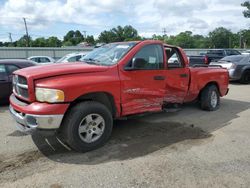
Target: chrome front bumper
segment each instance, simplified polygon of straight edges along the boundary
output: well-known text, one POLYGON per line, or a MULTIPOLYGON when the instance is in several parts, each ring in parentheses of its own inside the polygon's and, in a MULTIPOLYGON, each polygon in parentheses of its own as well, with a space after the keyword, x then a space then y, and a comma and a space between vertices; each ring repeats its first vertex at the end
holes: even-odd
POLYGON ((11 114, 16 121, 17 123, 17 127, 21 132, 30 133, 31 133, 38 129, 43 130, 52 130, 57 129, 60 127, 63 117, 63 115, 40 115, 28 114, 24 114, 20 112, 17 112, 10 104, 9 109, 11 114))

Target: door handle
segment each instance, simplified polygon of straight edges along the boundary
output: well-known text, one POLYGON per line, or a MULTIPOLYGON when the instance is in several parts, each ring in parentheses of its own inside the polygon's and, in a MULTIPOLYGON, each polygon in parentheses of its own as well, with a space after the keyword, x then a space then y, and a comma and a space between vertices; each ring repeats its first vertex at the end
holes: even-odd
POLYGON ((167 78, 164 76, 154 76, 154 80, 165 80, 167 78))
POLYGON ((187 74, 183 73, 185 74, 180 74, 181 79, 182 78, 184 78, 188 77, 188 74, 187 74))

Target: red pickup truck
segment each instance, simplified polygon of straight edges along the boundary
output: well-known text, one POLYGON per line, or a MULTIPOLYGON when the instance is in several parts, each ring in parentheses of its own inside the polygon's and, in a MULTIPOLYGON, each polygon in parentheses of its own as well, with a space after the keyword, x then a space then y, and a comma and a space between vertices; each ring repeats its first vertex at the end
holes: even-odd
POLYGON ((84 57, 83 62, 66 64, 57 64, 38 67, 27 68, 14 72, 13 81, 13 93, 10 98, 10 111, 17 122, 18 128, 25 132, 39 131, 44 133, 49 131, 63 136, 64 140, 74 149, 78 151, 85 151, 92 150, 99 147, 105 143, 111 135, 113 123, 113 119, 125 117, 136 114, 161 111, 168 106, 172 104, 180 104, 196 100, 200 102, 201 108, 205 110, 212 111, 218 109, 220 104, 220 97, 226 95, 228 91, 229 76, 227 70, 219 67, 188 67, 189 63, 187 57, 181 48, 165 44, 159 41, 151 40, 143 41, 115 43, 108 44, 92 51, 84 57), (175 57, 176 61, 170 61, 171 57, 175 57))

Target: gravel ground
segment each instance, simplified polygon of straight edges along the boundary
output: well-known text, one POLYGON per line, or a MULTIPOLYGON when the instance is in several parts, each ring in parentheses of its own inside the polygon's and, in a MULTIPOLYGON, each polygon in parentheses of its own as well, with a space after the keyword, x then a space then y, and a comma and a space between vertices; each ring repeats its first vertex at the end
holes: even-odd
POLYGON ((1 128, 0 137, 0 187, 49 187, 53 188, 70 187, 141 187, 231 187, 250 187, 250 89, 250 85, 240 85, 234 82, 230 87, 230 93, 221 100, 221 108, 215 112, 208 112, 200 110, 197 104, 186 104, 179 112, 154 114, 122 121, 116 121, 112 137, 104 147, 88 153, 76 153, 61 145, 58 139, 53 137, 43 138, 38 135, 25 135, 16 131, 14 122, 9 115, 7 106, 0 106, 0 124, 1 128))

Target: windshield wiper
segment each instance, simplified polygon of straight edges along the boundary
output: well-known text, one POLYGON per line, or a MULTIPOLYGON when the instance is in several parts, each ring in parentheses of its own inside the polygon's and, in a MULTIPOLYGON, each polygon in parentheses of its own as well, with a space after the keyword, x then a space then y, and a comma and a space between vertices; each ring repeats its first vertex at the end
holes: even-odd
POLYGON ((89 64, 91 64, 100 65, 99 61, 100 63, 100 61, 96 59, 90 58, 86 59, 83 59, 83 61, 89 64))

